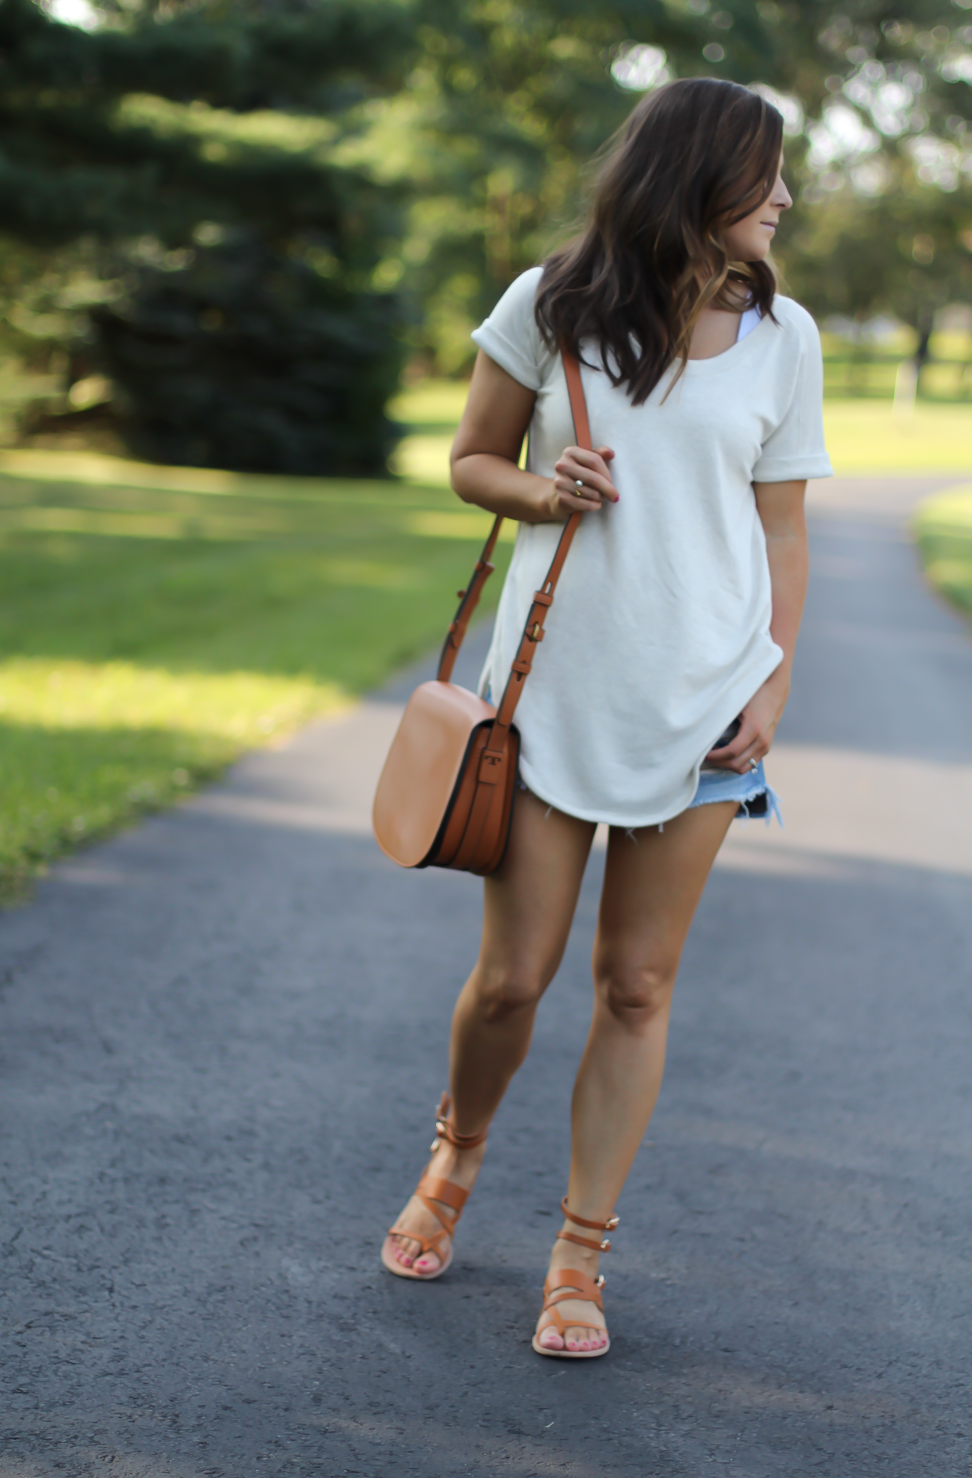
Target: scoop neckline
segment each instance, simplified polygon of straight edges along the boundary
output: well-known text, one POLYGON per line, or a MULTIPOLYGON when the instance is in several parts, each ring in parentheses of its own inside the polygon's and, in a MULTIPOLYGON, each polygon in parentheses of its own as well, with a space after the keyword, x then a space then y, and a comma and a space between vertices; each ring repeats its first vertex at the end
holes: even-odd
POLYGON ((699 359, 690 359, 685 362, 684 374, 704 375, 722 372, 728 360, 738 364, 739 359, 749 351, 753 341, 761 334, 770 318, 768 314, 764 314, 757 325, 741 341, 737 340, 731 345, 717 355, 699 359))

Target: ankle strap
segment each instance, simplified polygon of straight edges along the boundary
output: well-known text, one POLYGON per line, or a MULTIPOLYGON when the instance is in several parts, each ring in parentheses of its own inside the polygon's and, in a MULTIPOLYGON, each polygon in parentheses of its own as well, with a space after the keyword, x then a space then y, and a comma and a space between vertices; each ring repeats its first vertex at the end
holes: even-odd
MULTIPOLYGON (((619 1224, 619 1217, 615 1214, 603 1222, 583 1219, 569 1211, 566 1195, 561 1202, 561 1208, 565 1218, 575 1224, 586 1228, 612 1232, 619 1224)), ((612 1245, 608 1239, 598 1240, 581 1237, 573 1233, 560 1231, 556 1237, 601 1252, 608 1252, 612 1245)))
POLYGON ((462 1135, 457 1133, 449 1121, 449 1115, 451 1111, 451 1098, 447 1092, 443 1092, 438 1108, 435 1122, 437 1137, 433 1142, 431 1148, 433 1152, 438 1148, 441 1139, 460 1149, 467 1149, 477 1146, 486 1140, 488 1133, 488 1126, 480 1132, 470 1135, 462 1135))

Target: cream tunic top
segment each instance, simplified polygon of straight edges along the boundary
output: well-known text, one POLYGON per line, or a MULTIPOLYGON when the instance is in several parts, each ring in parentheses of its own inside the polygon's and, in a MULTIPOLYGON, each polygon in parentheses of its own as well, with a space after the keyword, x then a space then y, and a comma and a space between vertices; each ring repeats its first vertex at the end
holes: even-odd
MULTIPOLYGON (((581 367, 594 445, 614 448, 611 473, 621 501, 584 516, 569 553, 517 710, 523 781, 540 799, 575 817, 631 828, 665 821, 687 809, 696 794, 701 763, 712 744, 779 664, 784 654, 770 637, 771 591, 766 545, 751 484, 832 476, 822 429, 822 364, 819 337, 811 316, 792 300, 777 295, 772 311, 744 338, 715 358, 691 361, 664 404, 670 369, 645 403, 637 407, 600 369, 581 367)), ((526 467, 552 479, 555 463, 575 438, 562 360, 545 347, 532 313, 542 268, 534 268, 519 276, 472 338, 491 359, 538 396, 530 424, 526 467)), ((535 590, 541 587, 563 525, 520 523, 479 691, 499 702, 535 590)), ((589 365, 601 362, 592 344, 581 348, 589 365)))

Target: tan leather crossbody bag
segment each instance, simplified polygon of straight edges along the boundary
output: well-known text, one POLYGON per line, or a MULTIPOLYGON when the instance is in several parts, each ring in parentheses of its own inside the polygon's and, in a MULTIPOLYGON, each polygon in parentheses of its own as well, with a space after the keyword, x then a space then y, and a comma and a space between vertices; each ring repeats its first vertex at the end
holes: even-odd
MULTIPOLYGON (((421 684, 413 693, 394 738, 378 784, 373 807, 373 825, 378 844, 389 858, 405 867, 441 866, 487 876, 500 865, 507 845, 515 796, 520 737, 512 720, 538 644, 543 638, 545 621, 567 553, 583 514, 574 512, 567 521, 542 588, 535 593, 518 650, 498 708, 450 681, 455 660, 486 581, 495 569, 490 562, 503 520, 497 517, 448 631, 435 680, 421 684)), ((577 358, 564 351, 563 355, 577 446, 591 450, 590 430, 577 358)))

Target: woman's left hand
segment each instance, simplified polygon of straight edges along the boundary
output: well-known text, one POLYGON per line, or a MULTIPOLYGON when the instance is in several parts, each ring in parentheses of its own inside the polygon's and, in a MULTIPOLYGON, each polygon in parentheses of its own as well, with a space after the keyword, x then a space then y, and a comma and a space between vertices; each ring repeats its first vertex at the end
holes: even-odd
POLYGON ((745 774, 752 769, 751 760, 760 761, 770 750, 775 732, 785 707, 789 692, 789 675, 778 671, 767 680, 741 712, 741 727, 735 738, 725 747, 711 750, 705 759, 718 767, 745 774))

